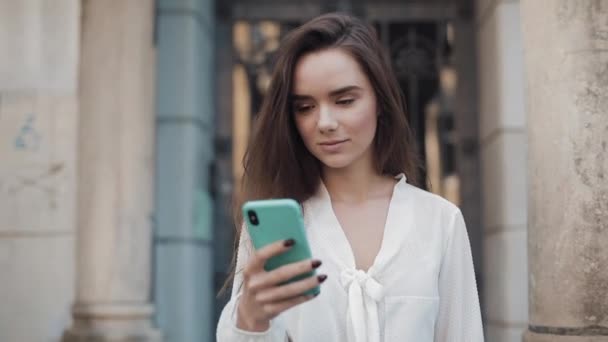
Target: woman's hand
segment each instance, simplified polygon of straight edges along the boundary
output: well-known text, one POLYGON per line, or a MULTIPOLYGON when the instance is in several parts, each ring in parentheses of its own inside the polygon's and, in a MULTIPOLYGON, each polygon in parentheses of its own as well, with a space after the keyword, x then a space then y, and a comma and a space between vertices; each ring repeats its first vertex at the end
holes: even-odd
POLYGON ((261 332, 268 330, 270 320, 286 310, 300 304, 308 301, 316 296, 302 294, 317 286, 328 277, 323 275, 308 277, 289 284, 278 285, 294 277, 311 271, 321 265, 320 260, 306 260, 282 266, 270 272, 265 271, 264 266, 268 259, 289 250, 295 242, 292 238, 287 240, 275 242, 256 251, 243 271, 243 289, 237 309, 237 327, 244 330, 261 332))

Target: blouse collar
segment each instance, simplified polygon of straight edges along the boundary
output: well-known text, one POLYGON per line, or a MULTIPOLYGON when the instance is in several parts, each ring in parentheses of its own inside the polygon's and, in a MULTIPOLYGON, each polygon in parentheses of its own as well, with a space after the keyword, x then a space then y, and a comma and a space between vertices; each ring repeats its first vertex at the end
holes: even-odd
MULTIPOLYGON (((384 298, 384 287, 374 278, 378 268, 382 268, 386 258, 390 260, 391 246, 382 246, 372 267, 366 272, 354 268, 354 260, 347 262, 342 258, 336 256, 336 261, 342 263, 343 267, 339 278, 339 282, 347 294, 349 308, 346 317, 347 330, 349 341, 360 342, 380 342, 380 330, 378 316, 378 303, 384 298)), ((322 180, 318 190, 309 203, 312 215, 324 222, 324 226, 319 232, 328 240, 333 242, 332 253, 337 253, 350 260, 352 251, 347 251, 346 236, 334 226, 337 222, 331 206, 331 198, 322 180)), ((392 203, 401 197, 403 188, 407 179, 403 172, 393 177, 398 180, 394 187, 386 223, 384 240, 392 240, 387 237, 392 223, 390 214, 392 203)), ((383 245, 388 243, 383 240, 383 245)))

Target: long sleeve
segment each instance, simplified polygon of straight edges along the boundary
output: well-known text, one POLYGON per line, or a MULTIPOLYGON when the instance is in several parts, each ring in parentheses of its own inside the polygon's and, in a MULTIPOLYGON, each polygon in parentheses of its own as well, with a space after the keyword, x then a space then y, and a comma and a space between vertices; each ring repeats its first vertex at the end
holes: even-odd
POLYGON ((438 317, 435 327, 435 342, 480 342, 484 340, 478 295, 472 259, 471 249, 467 231, 461 212, 457 209, 452 218, 447 243, 442 260, 439 277, 439 291, 440 301, 438 317))
POLYGON ((270 328, 264 332, 252 332, 239 329, 236 324, 237 320, 237 313, 238 301, 241 294, 241 286, 243 282, 242 270, 247 263, 252 253, 252 246, 246 229, 244 226, 241 232, 239 245, 237 253, 236 271, 232 288, 231 298, 222 311, 218 324, 216 332, 216 340, 219 342, 284 342, 287 335, 279 316, 270 322, 270 328))

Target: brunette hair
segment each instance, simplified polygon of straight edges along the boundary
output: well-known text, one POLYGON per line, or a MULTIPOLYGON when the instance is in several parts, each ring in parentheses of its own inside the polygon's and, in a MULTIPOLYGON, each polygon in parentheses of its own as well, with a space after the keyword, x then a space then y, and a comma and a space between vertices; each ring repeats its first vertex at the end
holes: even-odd
POLYGON ((298 60, 305 54, 326 49, 339 48, 354 58, 368 78, 375 92, 379 111, 378 122, 373 144, 375 168, 379 174, 394 175, 405 173, 409 183, 419 187, 419 159, 416 154, 415 140, 408 124, 403 96, 391 66, 390 61, 372 26, 352 16, 338 13, 331 13, 317 17, 288 33, 280 44, 270 84, 254 123, 250 142, 243 161, 244 173, 240 191, 236 191, 233 209, 236 229, 235 246, 230 274, 220 294, 233 279, 242 221, 239 208, 247 200, 271 198, 292 198, 302 203, 313 195, 320 184, 321 178, 320 162, 307 150, 297 130, 293 116, 290 95, 293 89, 293 73, 298 60))

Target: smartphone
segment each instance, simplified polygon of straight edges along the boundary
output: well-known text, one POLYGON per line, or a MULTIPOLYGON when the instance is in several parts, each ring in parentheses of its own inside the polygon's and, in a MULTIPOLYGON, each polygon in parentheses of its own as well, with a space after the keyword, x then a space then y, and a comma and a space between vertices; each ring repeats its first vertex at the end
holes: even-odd
MULTIPOLYGON (((265 265, 265 270, 270 271, 287 264, 309 259, 312 257, 309 244, 306 235, 303 217, 300 205, 294 199, 271 199, 267 200, 248 201, 242 206, 243 216, 253 245, 256 250, 274 242, 291 238, 295 240, 295 245, 287 251, 268 260, 265 265)), ((284 283, 289 283, 312 276, 316 275, 315 269, 314 271, 299 275, 284 283)), ((318 286, 303 293, 312 296, 320 293, 320 288, 318 286)))

